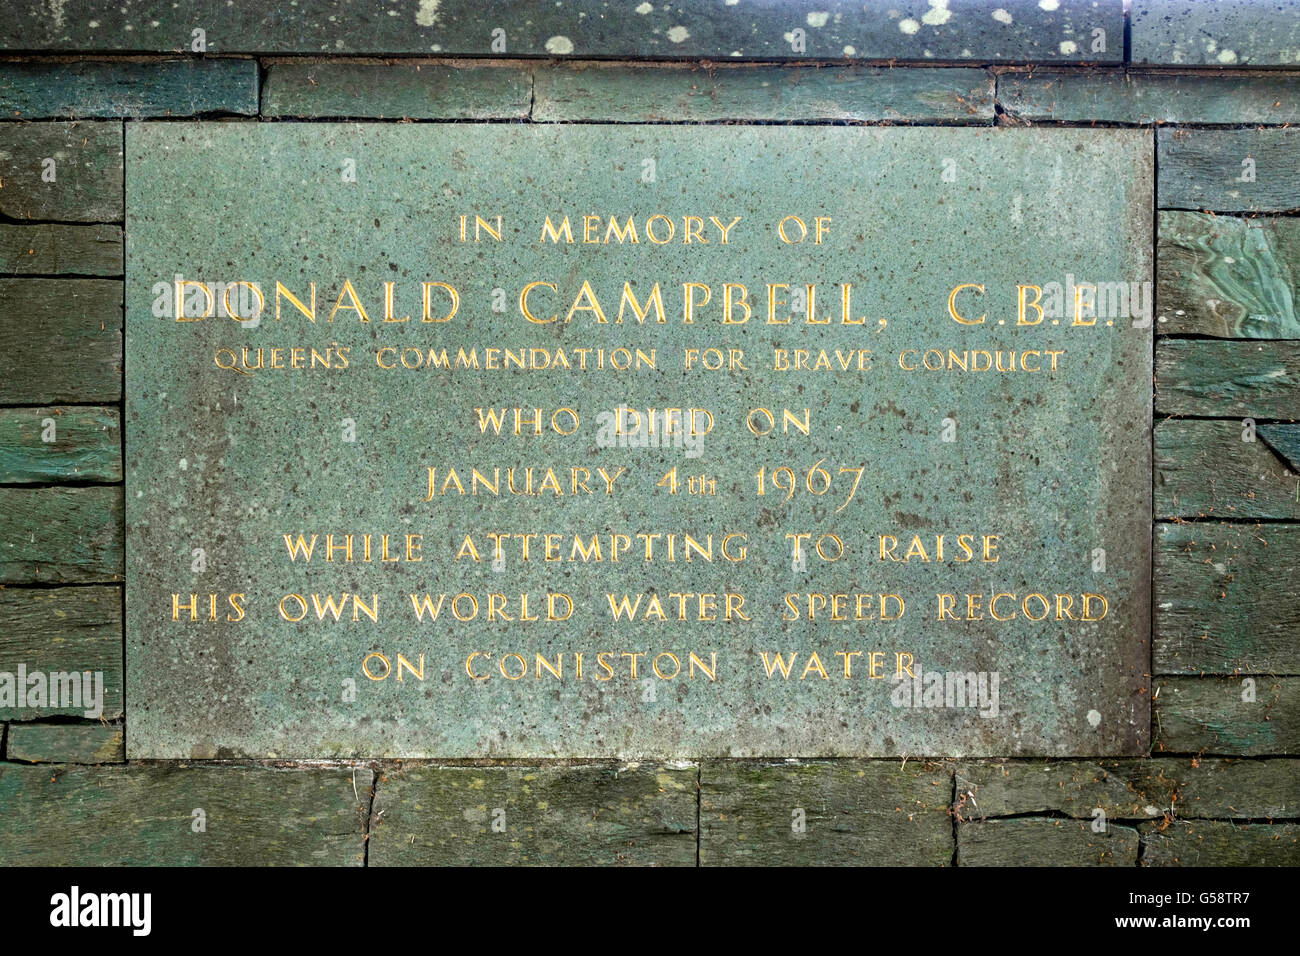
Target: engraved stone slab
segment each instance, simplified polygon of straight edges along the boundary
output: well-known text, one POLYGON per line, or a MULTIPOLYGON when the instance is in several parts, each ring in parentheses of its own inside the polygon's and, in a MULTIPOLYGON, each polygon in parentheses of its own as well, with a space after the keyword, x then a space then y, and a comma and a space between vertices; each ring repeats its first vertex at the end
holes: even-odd
POLYGON ((129 757, 617 757, 1135 754, 1148 744, 1152 177, 1149 135, 1127 130, 143 123, 127 128, 127 745, 129 757))

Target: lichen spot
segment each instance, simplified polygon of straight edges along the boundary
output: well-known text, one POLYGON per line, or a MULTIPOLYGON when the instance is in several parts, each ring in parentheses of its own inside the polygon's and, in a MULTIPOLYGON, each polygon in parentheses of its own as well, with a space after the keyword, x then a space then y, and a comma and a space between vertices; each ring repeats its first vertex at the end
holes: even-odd
POLYGON ((1059 0, 1039 0, 1038 6, 1043 10, 1049 12, 1055 12, 1059 7, 1059 0))
POLYGON ((574 46, 572 40, 566 36, 560 35, 549 37, 545 44, 545 49, 550 53, 554 55, 567 55, 573 52, 574 46))
POLYGON ((1226 64, 1234 63, 1238 60, 1234 50, 1226 49, 1217 54, 1217 59, 1219 63, 1226 64))
POLYGON ((1058 50, 1061 54, 1067 56, 1075 54, 1078 49, 1077 44, 1073 41, 1069 40, 1065 40, 1060 42, 1058 50))
POLYGON ((654 11, 653 5, 648 2, 642 2, 635 10, 635 12, 641 15, 646 15, 654 11))
POLYGON ((992 12, 992 18, 996 21, 1003 24, 1008 25, 1012 24, 1013 20, 1013 16, 1005 9, 999 8, 992 12))
POLYGON ((952 13, 948 8, 948 0, 929 0, 930 8, 922 17, 922 22, 928 25, 936 26, 944 24, 952 17, 952 13))
POLYGON ((843 46, 843 55, 847 57, 851 57, 856 55, 856 50, 854 46, 850 45, 843 46))
POLYGON ((806 17, 807 24, 811 27, 817 28, 824 27, 829 19, 829 12, 820 11, 809 12, 806 17))
POLYGON ((919 31, 920 25, 915 19, 907 18, 900 21, 898 25, 901 32, 908 35, 914 35, 919 31))
POLYGON ((437 20, 437 12, 440 0, 420 0, 415 18, 417 24, 423 26, 431 26, 435 24, 437 20))
POLYGON ((691 36, 688 30, 685 26, 678 25, 668 29, 667 34, 667 38, 674 43, 682 43, 691 36))

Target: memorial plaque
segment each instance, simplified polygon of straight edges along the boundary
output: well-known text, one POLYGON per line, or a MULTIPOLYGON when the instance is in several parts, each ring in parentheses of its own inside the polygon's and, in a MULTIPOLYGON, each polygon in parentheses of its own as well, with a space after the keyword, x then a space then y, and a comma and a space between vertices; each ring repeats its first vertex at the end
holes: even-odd
POLYGON ((1152 147, 1140 130, 164 123, 127 125, 127 744, 130 757, 613 757, 1137 754, 1148 746, 1150 593, 1152 147))

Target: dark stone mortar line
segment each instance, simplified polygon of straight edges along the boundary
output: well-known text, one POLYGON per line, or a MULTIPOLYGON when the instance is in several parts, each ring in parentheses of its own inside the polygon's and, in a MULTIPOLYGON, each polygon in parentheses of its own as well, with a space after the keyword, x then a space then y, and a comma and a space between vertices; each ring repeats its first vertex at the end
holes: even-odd
MULTIPOLYGON (((371 783, 368 789, 368 800, 366 805, 365 832, 363 842, 363 857, 362 864, 363 868, 369 868, 369 857, 370 843, 374 830, 374 810, 381 779, 381 773, 375 767, 370 767, 371 783)), ((352 775, 355 782, 355 767, 352 775)))
MULTIPOLYGON (((121 552, 123 560, 123 584, 120 595, 122 682, 121 688, 123 717, 122 744, 122 753, 124 761, 128 753, 128 733, 125 723, 125 717, 128 712, 128 661, 126 629, 129 618, 125 582, 127 564, 126 547, 127 535, 125 506, 121 511, 120 538, 122 545, 121 552)), ((119 411, 119 447, 123 476, 123 499, 125 503, 126 449, 126 403, 127 389, 126 366, 126 287, 124 274, 121 285, 122 343, 120 396, 117 404, 119 411)), ((122 253, 123 267, 125 271, 126 252, 127 178, 128 157, 126 147, 126 122, 120 126, 120 145, 123 173, 121 185, 121 198, 123 214, 122 253)))
POLYGON ((26 590, 48 590, 78 588, 102 588, 108 586, 124 587, 124 583, 121 578, 89 581, 63 582, 27 581, 6 581, 0 580, 0 587, 7 591, 14 592, 26 590))
POLYGON ((50 714, 45 716, 26 718, 8 718, 7 723, 20 726, 51 724, 70 726, 122 726, 124 719, 121 715, 104 721, 98 718, 87 718, 73 715, 61 714, 50 714))
POLYGON ((954 868, 959 867, 959 840, 958 833, 960 817, 958 811, 958 776, 954 769, 950 774, 951 785, 949 811, 952 839, 952 847, 951 864, 954 868))
POLYGON ((0 410, 35 410, 53 407, 68 408, 100 408, 111 407, 120 409, 122 403, 120 399, 99 401, 86 401, 82 400, 70 401, 63 401, 57 400, 37 403, 27 402, 16 403, 8 402, 0 402, 0 410))
POLYGON ((22 273, 0 272, 0 281, 30 279, 42 279, 62 281, 67 280, 80 280, 84 279, 114 281, 124 281, 124 274, 114 274, 110 275, 82 273, 46 273, 26 272, 22 273))

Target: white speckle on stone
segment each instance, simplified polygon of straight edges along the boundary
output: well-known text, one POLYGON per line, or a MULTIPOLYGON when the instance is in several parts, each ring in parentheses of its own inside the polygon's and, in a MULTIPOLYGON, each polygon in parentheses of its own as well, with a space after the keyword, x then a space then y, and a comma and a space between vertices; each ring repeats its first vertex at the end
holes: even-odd
POLYGON ((574 48, 573 43, 567 36, 557 35, 549 38, 545 44, 545 49, 550 53, 556 55, 566 55, 572 53, 574 48))
POLYGON ((423 26, 431 26, 435 24, 437 20, 437 12, 440 0, 419 0, 419 3, 415 18, 417 24, 423 26))
POLYGON ((690 33, 686 27, 678 25, 668 29, 667 34, 667 38, 674 43, 681 43, 690 37, 690 33))
POLYGON ((829 19, 829 12, 820 11, 809 12, 806 17, 806 21, 809 26, 816 28, 824 27, 829 19))
POLYGON ((795 38, 794 32, 787 32, 783 34, 783 38, 786 43, 792 43, 795 38))
POLYGON ((1218 54, 1217 59, 1219 63, 1227 64, 1236 62, 1237 58, 1234 50, 1223 50, 1218 54))
POLYGON ((902 33, 909 35, 915 35, 919 30, 920 26, 919 22, 910 18, 899 21, 899 28, 902 33))
POLYGON ((948 9, 948 0, 929 0, 930 8, 922 17, 922 22, 928 25, 940 25, 945 23, 952 17, 952 13, 948 9))
POLYGON ((98 28, 100 25, 98 21, 93 20, 88 22, 88 28, 94 29, 98 28))
POLYGON ((1038 6, 1043 10, 1049 12, 1056 11, 1059 7, 1059 0, 1039 0, 1038 6))
POLYGON ((743 54, 739 51, 732 51, 730 56, 735 57, 741 57, 743 54))
POLYGON ((1074 41, 1066 40, 1059 43, 1059 52, 1063 55, 1072 55, 1076 53, 1078 48, 1076 43, 1074 41))
POLYGON ((739 0, 725 0, 725 5, 731 6, 739 4, 739 0))
POLYGON ((635 12, 641 15, 646 15, 652 12, 654 8, 652 4, 648 2, 643 2, 636 8, 635 12))
POLYGON ((188 462, 186 458, 181 458, 178 463, 179 470, 187 470, 188 466, 188 462))
POLYGON ((1235 257, 1229 256, 1224 256, 1223 261, 1228 264, 1235 264, 1236 262, 1235 257))
POLYGON ((1095 709, 1089 711, 1087 714, 1087 720, 1091 727, 1095 728, 1099 727, 1103 716, 1095 709))
POLYGON ((992 12, 992 18, 996 21, 1008 25, 1012 24, 1013 20, 1013 16, 1009 12, 1002 8, 998 8, 992 12))
POLYGON ((847 45, 843 47, 843 52, 844 56, 849 57, 856 55, 856 48, 851 45, 847 45))

